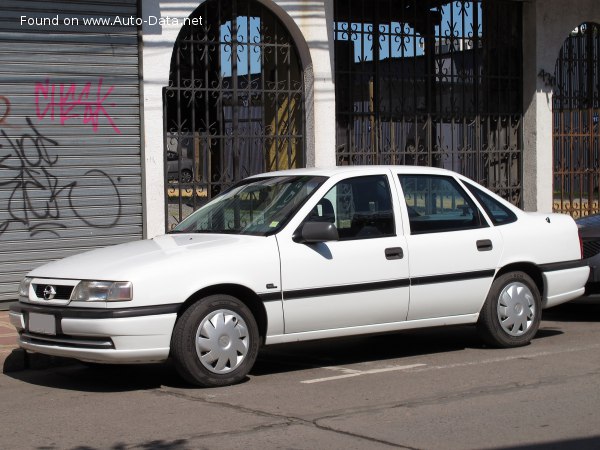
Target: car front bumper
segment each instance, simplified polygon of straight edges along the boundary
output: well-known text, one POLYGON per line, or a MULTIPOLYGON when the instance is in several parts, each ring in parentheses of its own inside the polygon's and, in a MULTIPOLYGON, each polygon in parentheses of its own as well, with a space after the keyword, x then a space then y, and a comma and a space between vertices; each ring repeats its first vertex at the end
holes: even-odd
POLYGON ((19 332, 18 345, 26 350, 49 355, 73 358, 84 361, 106 363, 141 363, 165 361, 169 355, 171 335, 177 316, 177 311, 180 305, 163 305, 152 307, 107 309, 102 308, 49 307, 20 303, 11 307, 9 314, 10 321, 19 332))

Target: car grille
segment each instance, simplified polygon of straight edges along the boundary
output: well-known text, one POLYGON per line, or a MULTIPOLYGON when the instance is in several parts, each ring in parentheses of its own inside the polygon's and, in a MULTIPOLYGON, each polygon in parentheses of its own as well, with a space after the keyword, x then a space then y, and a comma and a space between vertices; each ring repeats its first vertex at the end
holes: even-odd
POLYGON ((592 257, 600 253, 600 241, 584 241, 583 244, 583 253, 584 259, 592 257))
POLYGON ((53 299, 56 300, 69 300, 72 292, 75 286, 67 286, 43 284, 37 284, 35 288, 36 297, 40 299, 44 299, 44 291, 48 285, 54 287, 56 294, 53 299))

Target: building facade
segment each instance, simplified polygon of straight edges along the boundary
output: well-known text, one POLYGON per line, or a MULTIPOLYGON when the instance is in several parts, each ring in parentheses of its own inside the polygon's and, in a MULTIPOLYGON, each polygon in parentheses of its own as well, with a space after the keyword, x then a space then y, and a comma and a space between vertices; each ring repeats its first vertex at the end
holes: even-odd
POLYGON ((0 5, 0 221, 0 302, 13 300, 20 278, 35 265, 88 249, 160 234, 231 184, 250 174, 294 167, 369 164, 414 164, 444 167, 461 172, 527 210, 560 211, 576 216, 598 212, 600 79, 600 2, 591 0, 549 0, 324 0, 320 1, 256 0, 171 1, 167 0, 93 0, 74 2, 11 2, 0 5))

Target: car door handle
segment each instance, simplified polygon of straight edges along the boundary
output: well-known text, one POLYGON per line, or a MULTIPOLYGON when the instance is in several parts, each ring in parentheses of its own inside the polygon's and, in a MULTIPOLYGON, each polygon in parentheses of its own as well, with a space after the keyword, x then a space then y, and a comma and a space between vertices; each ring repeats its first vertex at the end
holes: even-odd
POLYGON ((394 248, 389 248, 385 249, 385 255, 386 259, 390 260, 401 259, 403 258, 403 249, 399 247, 392 247, 394 248))
POLYGON ((478 240, 476 243, 478 251, 491 251, 493 248, 493 244, 491 240, 487 239, 483 240, 478 240))

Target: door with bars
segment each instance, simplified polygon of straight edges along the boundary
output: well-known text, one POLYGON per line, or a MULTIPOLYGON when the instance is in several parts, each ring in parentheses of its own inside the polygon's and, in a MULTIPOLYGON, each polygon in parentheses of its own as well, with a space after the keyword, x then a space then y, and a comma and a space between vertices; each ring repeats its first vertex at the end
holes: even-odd
POLYGON ((600 105, 600 25, 593 23, 583 23, 572 32, 564 42, 556 62, 553 97, 553 211, 567 213, 576 218, 600 212, 599 182, 600 178, 599 156, 600 144, 600 127, 599 123, 600 105))
POLYGON ((165 166, 168 229, 216 195, 247 176, 276 170, 303 167, 305 163, 305 124, 303 71, 296 47, 287 29, 271 10, 255 0, 207 0, 199 6, 181 30, 174 46, 171 62, 169 84, 163 90, 165 166))
POLYGON ((523 120, 522 79, 522 3, 508 0, 334 0, 335 81, 336 93, 337 164, 404 164, 442 167, 457 171, 479 182, 517 205, 522 203, 523 120))

